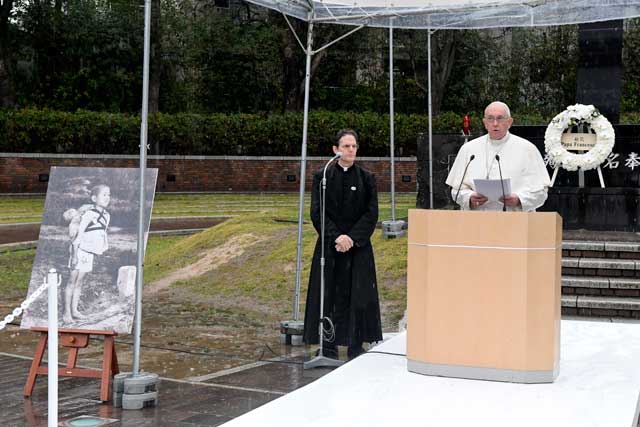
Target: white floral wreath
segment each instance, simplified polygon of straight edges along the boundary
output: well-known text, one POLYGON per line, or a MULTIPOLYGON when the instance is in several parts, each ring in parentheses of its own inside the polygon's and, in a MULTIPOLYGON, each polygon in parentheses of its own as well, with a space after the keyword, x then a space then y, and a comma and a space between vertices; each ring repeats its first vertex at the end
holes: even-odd
POLYGON ((552 119, 545 132, 545 150, 548 156, 549 162, 553 167, 562 167, 567 170, 574 171, 579 169, 586 170, 595 169, 606 160, 613 148, 615 140, 615 132, 610 122, 592 105, 575 104, 569 107, 552 119), (581 154, 572 153, 566 150, 561 142, 562 135, 567 128, 579 123, 587 123, 596 132, 596 144, 588 152, 581 154))

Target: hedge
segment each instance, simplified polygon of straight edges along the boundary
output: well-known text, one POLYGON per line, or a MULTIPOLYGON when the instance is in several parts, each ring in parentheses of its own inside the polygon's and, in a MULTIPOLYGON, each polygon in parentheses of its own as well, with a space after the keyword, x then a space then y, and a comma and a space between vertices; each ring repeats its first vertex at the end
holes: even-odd
MULTIPOLYGON (((168 114, 158 113, 149 116, 149 132, 150 154, 177 155, 276 155, 281 156, 300 155, 303 113, 288 113, 280 115, 254 114, 168 114)), ((0 110, 0 152, 91 154, 138 154, 140 116, 87 111, 67 112, 31 109, 17 110, 0 110)), ((360 135, 360 155, 373 156, 388 156, 389 134, 389 116, 385 114, 342 112, 312 111, 309 115, 308 155, 325 155, 337 130, 346 127, 354 128, 360 135)), ((417 136, 428 131, 428 115, 395 114, 395 145, 398 153, 406 155, 415 153, 417 136)), ((433 118, 433 133, 460 133, 462 119, 460 114, 445 112, 433 118)), ((517 124, 544 124, 546 120, 536 115, 515 116, 517 124)), ((476 134, 483 128, 479 115, 470 115, 472 129, 476 134)))

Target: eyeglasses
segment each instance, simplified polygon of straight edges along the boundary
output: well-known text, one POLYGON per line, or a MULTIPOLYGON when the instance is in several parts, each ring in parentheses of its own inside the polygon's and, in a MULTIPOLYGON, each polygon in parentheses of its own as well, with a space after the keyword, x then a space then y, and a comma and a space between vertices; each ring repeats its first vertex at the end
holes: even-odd
POLYGON ((349 149, 353 148, 354 149, 358 149, 358 144, 343 144, 339 146, 340 149, 344 148, 345 149, 349 149))
POLYGON ((498 117, 490 116, 485 116, 484 119, 485 120, 489 122, 493 122, 495 121, 502 122, 506 121, 510 119, 510 117, 496 116, 498 117))

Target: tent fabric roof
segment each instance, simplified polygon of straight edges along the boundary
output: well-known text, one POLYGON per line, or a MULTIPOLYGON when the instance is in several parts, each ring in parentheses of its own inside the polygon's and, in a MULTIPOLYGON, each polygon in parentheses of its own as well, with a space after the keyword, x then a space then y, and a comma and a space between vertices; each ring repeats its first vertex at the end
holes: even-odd
POLYGON ((507 27, 547 26, 594 22, 637 17, 640 16, 640 0, 444 0, 266 0, 249 0, 250 2, 261 5, 304 20, 319 23, 337 23, 351 25, 365 25, 373 27, 388 27, 392 22, 393 28, 468 29, 507 27))

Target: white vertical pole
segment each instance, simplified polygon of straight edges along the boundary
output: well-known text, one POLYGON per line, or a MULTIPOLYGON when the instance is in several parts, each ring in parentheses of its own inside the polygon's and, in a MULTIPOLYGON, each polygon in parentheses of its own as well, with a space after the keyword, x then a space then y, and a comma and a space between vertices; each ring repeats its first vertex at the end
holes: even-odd
POLYGON ((58 423, 58 287, 60 279, 56 270, 52 268, 49 271, 44 280, 48 283, 48 427, 57 427, 58 423))
POLYGON ((133 372, 134 377, 139 374, 140 356, 142 290, 143 278, 144 243, 145 221, 145 178, 148 130, 148 112, 149 78, 150 34, 151 0, 145 0, 145 16, 143 74, 143 91, 141 115, 140 148, 139 183, 139 205, 137 251, 136 286, 134 337, 133 372))
POLYGON ((433 155, 432 132, 432 104, 431 59, 431 32, 430 28, 427 28, 428 36, 428 110, 429 118, 428 122, 429 142, 429 207, 433 210, 433 155))
POLYGON ((300 177, 298 216, 297 250, 296 263, 296 283, 294 299, 294 320, 299 320, 299 304, 301 284, 302 254, 302 240, 303 230, 304 208, 305 181, 306 175, 306 164, 308 129, 308 121, 310 81, 313 35, 313 22, 310 18, 308 26, 308 32, 306 52, 305 89, 304 100, 303 131, 301 154, 300 177))
POLYGON ((395 214, 395 181, 394 158, 394 81, 394 76, 393 69, 394 65, 393 56, 393 18, 391 18, 389 24, 389 94, 390 102, 389 100, 390 118, 390 173, 391 195, 391 206, 392 220, 394 223, 396 219, 395 214))

